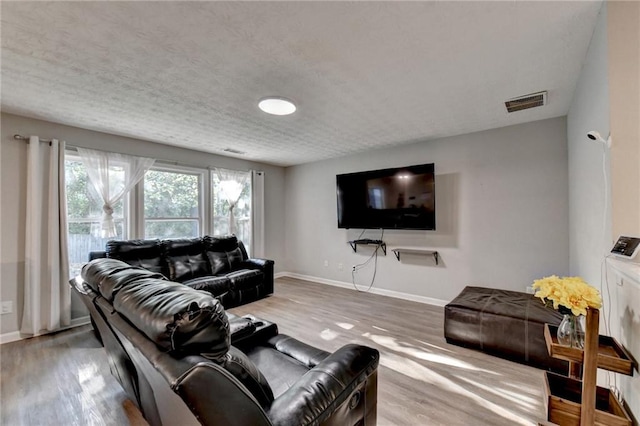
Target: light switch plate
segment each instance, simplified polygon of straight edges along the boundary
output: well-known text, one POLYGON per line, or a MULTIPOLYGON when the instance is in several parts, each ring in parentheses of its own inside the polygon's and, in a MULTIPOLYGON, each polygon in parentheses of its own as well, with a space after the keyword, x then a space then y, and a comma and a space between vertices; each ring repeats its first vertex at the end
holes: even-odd
POLYGON ((4 301, 6 302, 2 302, 0 306, 0 314, 8 314, 13 312, 13 310, 12 301, 4 301))

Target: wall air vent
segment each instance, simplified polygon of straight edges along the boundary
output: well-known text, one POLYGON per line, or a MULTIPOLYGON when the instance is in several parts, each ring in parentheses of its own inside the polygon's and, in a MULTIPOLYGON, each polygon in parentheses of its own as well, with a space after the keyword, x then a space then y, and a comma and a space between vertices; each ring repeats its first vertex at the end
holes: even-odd
POLYGON ((510 113, 518 111, 542 106, 546 104, 547 91, 529 94, 515 98, 505 102, 506 109, 510 113))
POLYGON ((247 153, 242 151, 241 151, 231 148, 227 148, 223 149, 224 152, 233 153, 231 154, 243 155, 247 153))

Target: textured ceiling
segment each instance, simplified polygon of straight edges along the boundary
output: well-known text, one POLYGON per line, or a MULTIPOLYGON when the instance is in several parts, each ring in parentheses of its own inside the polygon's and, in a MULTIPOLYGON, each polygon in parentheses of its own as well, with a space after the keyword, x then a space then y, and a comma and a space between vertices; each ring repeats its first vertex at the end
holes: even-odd
POLYGON ((2 111, 100 131, 226 155, 225 147, 247 152, 237 157, 281 165, 291 165, 406 143, 566 115, 602 2, 548 2, 544 1, 474 2, 6 2, 2 2, 2 111), (257 108, 257 100, 268 95, 283 96, 297 101, 299 111, 287 117, 267 116, 257 108), (507 115, 503 102, 509 98, 547 89, 549 105, 507 115))

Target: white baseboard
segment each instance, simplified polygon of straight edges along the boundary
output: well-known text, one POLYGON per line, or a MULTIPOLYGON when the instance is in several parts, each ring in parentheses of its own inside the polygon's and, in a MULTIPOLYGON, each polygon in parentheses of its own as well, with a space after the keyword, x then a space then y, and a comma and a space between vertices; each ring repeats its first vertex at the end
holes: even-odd
POLYGON ((45 331, 38 333, 34 335, 27 335, 23 336, 19 331, 10 332, 8 333, 0 334, 0 344, 8 343, 16 341, 23 340, 28 338, 41 336, 52 333, 66 330, 84 325, 90 323, 90 318, 88 315, 83 317, 72 319, 70 325, 53 331, 45 331))
POLYGON ((20 340, 22 340, 22 338, 20 332, 16 331, 15 332, 11 332, 2 334, 0 334, 0 344, 8 343, 20 340))
MULTIPOLYGON (((396 291, 372 287, 369 292, 374 294, 401 299, 437 306, 444 307, 448 302, 448 301, 396 291)), ((292 272, 280 272, 274 275, 274 278, 288 277, 315 282, 322 284, 334 286, 353 290, 356 291, 352 283, 333 280, 312 276, 305 275, 292 272)))

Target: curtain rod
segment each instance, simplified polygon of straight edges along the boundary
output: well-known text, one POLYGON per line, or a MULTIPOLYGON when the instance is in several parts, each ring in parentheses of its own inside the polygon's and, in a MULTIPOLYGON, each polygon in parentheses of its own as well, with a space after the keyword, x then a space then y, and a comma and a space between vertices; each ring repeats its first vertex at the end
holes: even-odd
MULTIPOLYGON (((195 166, 191 164, 188 164, 170 160, 156 159, 156 163, 161 164, 168 165, 172 165, 185 167, 205 169, 210 170, 217 167, 213 166, 195 166)), ((14 134, 13 138, 17 140, 21 140, 25 141, 29 144, 29 138, 18 134, 14 134)), ((66 144, 66 148, 72 150, 76 150, 75 146, 66 144)), ((40 142, 51 143, 51 139, 39 139, 40 142)), ((251 172, 251 169, 247 170, 251 172)))
MULTIPOLYGON (((21 135, 19 134, 14 134, 13 138, 17 140, 22 140, 27 142, 28 144, 29 142, 29 138, 21 135)), ((53 140, 49 139, 39 139, 40 142, 52 143, 50 142, 53 140)))

